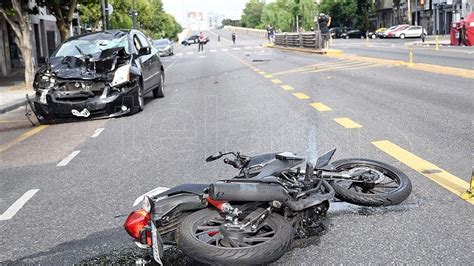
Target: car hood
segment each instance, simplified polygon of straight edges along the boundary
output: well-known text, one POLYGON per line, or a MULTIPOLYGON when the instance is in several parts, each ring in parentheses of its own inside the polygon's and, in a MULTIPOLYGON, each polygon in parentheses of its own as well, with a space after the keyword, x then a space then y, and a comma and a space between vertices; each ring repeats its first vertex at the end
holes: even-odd
POLYGON ((114 71, 117 67, 130 59, 130 54, 126 53, 125 48, 121 47, 119 48, 113 48, 102 51, 98 58, 93 57, 88 55, 79 57, 74 56, 54 57, 51 58, 46 66, 39 70, 38 74, 45 73, 50 73, 54 75, 58 78, 67 79, 83 79, 87 80, 94 79, 101 77, 105 77, 107 73, 114 71))

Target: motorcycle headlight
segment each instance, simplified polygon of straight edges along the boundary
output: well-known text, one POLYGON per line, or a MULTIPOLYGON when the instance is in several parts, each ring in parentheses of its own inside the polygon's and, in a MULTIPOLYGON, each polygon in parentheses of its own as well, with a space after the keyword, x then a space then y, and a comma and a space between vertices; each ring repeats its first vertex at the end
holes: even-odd
POLYGON ((113 87, 129 81, 130 81, 130 65, 126 65, 119 67, 115 72, 114 77, 111 83, 112 88, 113 87))

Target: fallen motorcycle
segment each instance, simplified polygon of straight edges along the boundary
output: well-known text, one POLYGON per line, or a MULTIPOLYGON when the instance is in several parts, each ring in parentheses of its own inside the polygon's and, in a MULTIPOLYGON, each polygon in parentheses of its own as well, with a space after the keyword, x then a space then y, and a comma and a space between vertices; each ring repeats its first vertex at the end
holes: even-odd
POLYGON ((124 225, 125 229, 139 247, 151 250, 150 256, 161 265, 164 247, 176 246, 192 259, 206 264, 264 264, 278 259, 289 249, 294 239, 307 237, 329 208, 329 201, 335 197, 346 202, 364 206, 384 206, 398 204, 408 197, 412 189, 410 179, 399 170, 385 163, 366 159, 345 159, 329 163, 336 150, 334 149, 319 157, 314 163, 305 160, 289 152, 265 154, 249 157, 236 152, 220 153, 210 156, 205 160, 209 162, 224 157, 224 162, 240 170, 237 176, 209 184, 183 184, 169 189, 159 187, 137 198, 133 205, 142 207, 128 215, 124 225))

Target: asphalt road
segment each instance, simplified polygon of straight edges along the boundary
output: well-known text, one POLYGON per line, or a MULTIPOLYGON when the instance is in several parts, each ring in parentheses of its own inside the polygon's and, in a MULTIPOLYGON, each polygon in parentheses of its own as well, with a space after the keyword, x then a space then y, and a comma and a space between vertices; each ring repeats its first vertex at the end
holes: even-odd
MULTIPOLYGON (((388 65, 367 63, 317 55, 281 51, 262 47, 262 40, 249 36, 238 36, 237 45, 231 45, 229 32, 208 32, 211 41, 200 55, 196 46, 176 47, 176 55, 162 59, 166 69, 166 97, 154 100, 148 95, 144 111, 135 115, 114 119, 62 124, 32 130, 21 109, 0 116, 0 215, 26 193, 31 197, 11 219, 0 221, 0 263, 68 264, 82 262, 128 262, 136 256, 137 249, 121 227, 136 197, 157 186, 172 186, 187 182, 204 183, 231 176, 233 169, 219 162, 205 163, 204 158, 217 151, 240 151, 246 155, 276 151, 292 151, 304 156, 313 157, 334 147, 338 149, 335 159, 358 157, 377 159, 398 167, 412 179, 413 194, 399 206, 384 208, 364 208, 341 203, 333 204, 320 234, 285 254, 276 264, 315 263, 320 264, 451 263, 468 265, 474 261, 472 242, 474 211, 473 204, 460 199, 457 195, 434 181, 446 176, 467 186, 472 170, 473 80, 388 65), (221 42, 217 42, 217 34, 221 34, 221 42)), ((192 263, 176 250, 166 252, 167 264, 192 263)), ((385 49, 383 55, 397 57, 398 50, 385 49)), ((359 54, 360 49, 347 46, 344 52, 359 54)), ((446 62, 435 55, 428 56, 435 62, 446 62)))
POLYGON ((467 69, 474 70, 474 47, 445 46, 441 46, 436 51, 434 46, 427 46, 413 45, 413 42, 419 41, 419 38, 396 39, 376 39, 368 40, 362 39, 334 39, 332 48, 337 49, 342 49, 345 53, 349 54, 374 57, 388 59, 408 61, 409 53, 409 48, 413 47, 413 61, 416 63, 423 63, 439 65, 467 69))

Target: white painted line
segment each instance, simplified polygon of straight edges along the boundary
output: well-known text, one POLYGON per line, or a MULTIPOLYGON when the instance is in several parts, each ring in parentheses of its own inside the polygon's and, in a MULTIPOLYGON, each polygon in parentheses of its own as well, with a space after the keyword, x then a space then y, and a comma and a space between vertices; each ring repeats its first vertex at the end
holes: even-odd
POLYGON ((205 58, 208 56, 204 56, 202 55, 198 57, 201 58, 199 59, 205 58))
POLYGON ((221 51, 225 51, 224 52, 229 50, 227 48, 223 48, 222 50, 221 48, 221 51))
POLYGON ((80 151, 73 151, 71 154, 66 157, 60 162, 56 165, 59 167, 62 166, 66 166, 72 159, 80 153, 80 151))
POLYGON ((183 56, 183 53, 176 53, 178 54, 174 54, 177 56, 183 56))
POLYGON ((216 52, 218 52, 214 49, 209 51, 212 53, 216 52))
POLYGON ((255 48, 262 49, 264 48, 261 46, 255 46, 255 48))
POLYGON ((240 48, 232 48, 232 50, 240 50, 240 48))
POLYGON ((25 193, 16 201, 1 215, 0 216, 0 220, 8 220, 12 218, 39 190, 40 189, 31 189, 33 190, 29 190, 25 193))
POLYGON ((91 137, 91 138, 95 138, 99 136, 102 131, 104 131, 105 128, 97 128, 91 137))
POLYGON ((193 52, 187 52, 187 55, 191 55, 195 53, 193 52))

